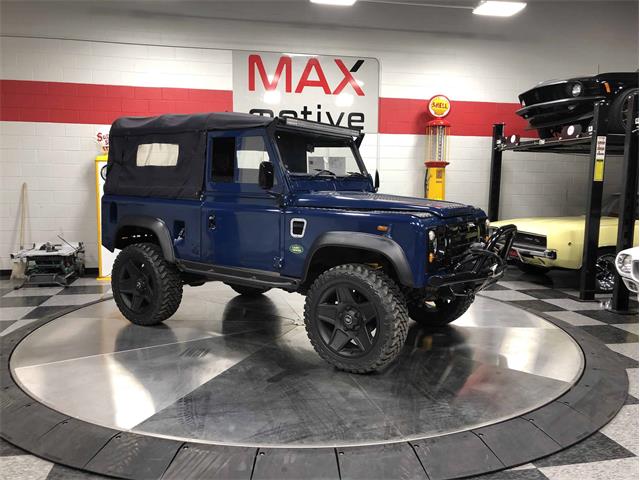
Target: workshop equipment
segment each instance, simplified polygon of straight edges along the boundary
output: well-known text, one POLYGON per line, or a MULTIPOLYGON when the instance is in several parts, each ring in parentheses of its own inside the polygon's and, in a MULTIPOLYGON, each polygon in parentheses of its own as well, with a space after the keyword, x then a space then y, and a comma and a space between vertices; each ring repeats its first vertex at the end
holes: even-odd
POLYGON ((11 259, 23 261, 25 265, 25 281, 14 288, 18 289, 26 286, 36 286, 56 284, 67 287, 76 277, 81 276, 84 272, 84 246, 82 242, 68 242, 60 237, 64 244, 53 244, 49 242, 35 244, 30 248, 24 248, 11 255, 11 259))

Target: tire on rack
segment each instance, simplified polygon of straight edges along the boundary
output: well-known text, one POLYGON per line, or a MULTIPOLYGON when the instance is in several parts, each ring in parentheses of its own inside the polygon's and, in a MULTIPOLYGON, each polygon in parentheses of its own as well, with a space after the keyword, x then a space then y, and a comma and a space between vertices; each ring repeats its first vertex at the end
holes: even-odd
POLYGON ((629 88, 618 94, 611 104, 609 118, 609 130, 613 133, 624 133, 626 129, 627 112, 632 103, 630 100, 632 94, 637 94, 639 88, 629 88))
POLYGON ((257 296, 267 292, 271 289, 267 287, 261 288, 263 287, 252 287, 238 284, 226 283, 225 284, 232 288, 236 292, 241 295, 248 296, 257 296))
POLYGON ((410 318, 420 325, 426 327, 442 327, 456 320, 466 312, 475 299, 475 295, 471 295, 464 297, 455 297, 452 299, 437 299, 434 301, 426 301, 423 296, 416 291, 407 294, 407 304, 410 318))
POLYGON ((149 243, 139 243, 127 246, 118 255, 114 263, 112 271, 112 287, 114 299, 121 313, 134 324, 147 326, 159 324, 174 314, 180 304, 182 297, 182 282, 176 267, 165 260, 161 249, 158 245, 149 243))
POLYGON ((408 314, 404 297, 395 282, 384 273, 361 264, 347 264, 332 268, 319 276, 310 288, 307 294, 304 311, 304 320, 308 336, 316 352, 326 361, 341 370, 354 373, 368 373, 382 370, 396 358, 404 346, 408 331, 408 314))

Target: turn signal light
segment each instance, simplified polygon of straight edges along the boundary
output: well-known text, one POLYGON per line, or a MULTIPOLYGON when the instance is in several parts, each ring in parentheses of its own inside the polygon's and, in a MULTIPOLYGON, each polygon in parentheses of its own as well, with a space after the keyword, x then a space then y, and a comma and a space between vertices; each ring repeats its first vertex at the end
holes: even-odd
POLYGON ((433 263, 435 259, 435 255, 433 253, 429 253, 428 259, 429 263, 433 263))
POLYGON ((611 88, 608 82, 604 81, 606 82, 603 82, 604 87, 606 92, 609 93, 611 93, 611 88))
POLYGON ((390 228, 386 225, 378 225, 376 229, 381 232, 387 232, 389 229, 390 228))

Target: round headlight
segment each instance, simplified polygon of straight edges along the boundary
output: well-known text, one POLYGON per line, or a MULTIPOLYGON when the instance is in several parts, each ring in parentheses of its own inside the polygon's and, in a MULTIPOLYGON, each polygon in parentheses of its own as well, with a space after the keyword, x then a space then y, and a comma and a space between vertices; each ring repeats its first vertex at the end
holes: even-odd
POLYGON ((573 97, 577 97, 581 95, 583 90, 582 84, 580 83, 574 83, 571 87, 571 94, 573 97))
POLYGON ((436 236, 435 232, 432 230, 431 229, 428 233, 428 237, 431 242, 433 242, 435 240, 436 236))
POLYGON ((626 254, 622 254, 617 256, 616 263, 619 271, 623 273, 630 273, 632 266, 632 257, 626 254))

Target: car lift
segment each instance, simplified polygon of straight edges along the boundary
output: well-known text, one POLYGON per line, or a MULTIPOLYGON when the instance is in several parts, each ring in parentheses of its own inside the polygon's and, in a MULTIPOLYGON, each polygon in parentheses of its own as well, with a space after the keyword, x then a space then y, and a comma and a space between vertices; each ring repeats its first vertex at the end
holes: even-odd
MULTIPOLYGON (((599 101, 594 104, 593 128, 589 131, 579 133, 575 136, 570 135, 565 127, 562 137, 557 139, 541 139, 521 141, 515 136, 504 138, 504 123, 493 124, 493 129, 488 214, 491 221, 498 219, 500 196, 502 161, 503 151, 528 152, 545 152, 589 155, 590 161, 586 210, 586 219, 582 267, 580 277, 580 300, 594 300, 596 290, 596 261, 599 237, 603 184, 603 164, 605 155, 623 155, 623 160, 621 184, 622 190, 617 239, 617 252, 633 247, 636 196, 638 191, 638 93, 633 93, 631 101, 631 107, 628 111, 626 134, 613 134, 608 132, 608 123, 609 101, 599 101)), ((629 311, 629 293, 617 274, 610 309, 616 312, 625 313, 629 311)))

